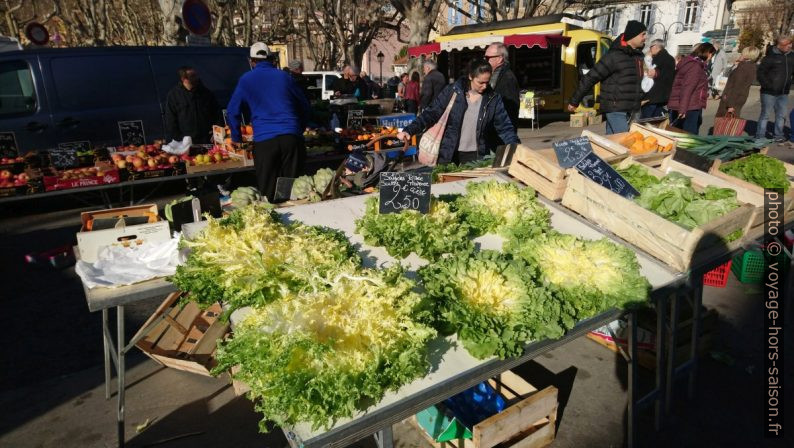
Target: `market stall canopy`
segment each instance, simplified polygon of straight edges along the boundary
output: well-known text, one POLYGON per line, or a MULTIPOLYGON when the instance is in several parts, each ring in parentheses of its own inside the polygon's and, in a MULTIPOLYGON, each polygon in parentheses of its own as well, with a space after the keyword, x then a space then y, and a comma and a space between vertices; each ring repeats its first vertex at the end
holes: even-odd
POLYGON ((412 57, 418 57, 422 55, 437 54, 443 51, 484 48, 490 44, 496 42, 503 42, 506 46, 519 47, 525 46, 528 48, 537 47, 545 49, 553 45, 567 45, 571 38, 560 34, 515 34, 503 36, 482 36, 443 42, 439 43, 435 42, 409 48, 407 53, 412 57))

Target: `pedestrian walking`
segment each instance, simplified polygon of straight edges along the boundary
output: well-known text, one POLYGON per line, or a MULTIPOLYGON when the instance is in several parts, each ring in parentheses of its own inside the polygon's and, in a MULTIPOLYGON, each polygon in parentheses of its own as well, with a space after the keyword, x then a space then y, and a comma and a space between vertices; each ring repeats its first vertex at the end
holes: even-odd
POLYGON ((500 95, 495 92, 489 83, 492 73, 492 66, 483 59, 475 59, 469 63, 467 69, 468 75, 460 78, 453 84, 445 87, 432 104, 418 115, 416 119, 396 136, 406 142, 411 136, 427 130, 437 123, 454 97, 438 153, 438 164, 457 163, 464 163, 476 160, 494 151, 501 141, 507 144, 516 144, 520 141, 505 109, 500 95))
POLYGON ((491 76, 490 85, 496 93, 501 95, 506 110, 514 126, 518 129, 519 100, 520 92, 518 81, 510 66, 508 59, 509 55, 507 47, 501 42, 494 42, 487 47, 485 53, 485 58, 489 63, 493 70, 493 75, 491 76))
POLYGON ((651 42, 649 50, 655 70, 656 74, 653 85, 645 97, 647 103, 641 107, 641 118, 647 118, 664 116, 664 109, 667 105, 675 74, 676 61, 666 50, 664 40, 658 39, 651 42))
POLYGON ((712 44, 716 51, 710 62, 710 81, 712 98, 716 99, 720 99, 721 95, 721 90, 718 85, 718 83, 724 72, 727 67, 727 60, 725 52, 721 50, 721 44, 715 40, 712 44))
POLYGON ((431 60, 427 60, 423 62, 423 69, 424 79, 421 84, 420 103, 420 109, 426 109, 440 93, 446 85, 446 80, 443 74, 437 70, 437 64, 431 60))
POLYGON ((418 72, 413 72, 410 79, 405 88, 405 111, 411 113, 417 113, 420 99, 420 77, 418 72))
POLYGON ((785 141, 783 131, 787 109, 787 99, 794 75, 794 53, 792 53, 792 36, 784 35, 776 38, 776 45, 770 49, 757 68, 757 78, 760 85, 761 111, 758 121, 756 135, 757 139, 765 138, 767 133, 768 114, 774 109, 775 115, 774 137, 775 141, 781 142, 785 141))
MULTIPOLYGON (((640 50, 644 46, 647 34, 646 26, 639 21, 630 20, 622 34, 616 38, 610 51, 597 62, 591 70, 583 77, 568 106, 568 111, 574 112, 585 94, 590 91, 596 83, 601 82, 601 92, 598 100, 601 106, 601 110, 605 112, 606 124, 606 134, 612 134, 628 131, 630 114, 640 109, 640 103, 644 94, 641 89, 641 82, 644 74, 643 65, 643 54, 640 50)), ((655 70, 651 69, 647 74, 652 78, 656 77, 655 70)))
POLYGON ((170 90, 167 96, 165 110, 166 138, 180 141, 186 136, 191 137, 192 141, 199 144, 210 143, 212 126, 222 122, 221 110, 215 97, 202 83, 195 69, 184 65, 177 70, 179 83, 170 90))
POLYGON ((700 125, 702 121, 702 111, 706 107, 709 94, 709 85, 707 69, 707 64, 715 53, 714 47, 709 43, 702 43, 696 47, 692 53, 682 59, 677 68, 668 104, 671 116, 670 120, 672 125, 693 134, 698 134, 700 125))
POLYGON ((727 82, 721 96, 719 105, 715 117, 722 117, 729 113, 733 113, 738 118, 741 114, 741 110, 748 98, 750 87, 756 78, 757 61, 761 51, 756 47, 745 47, 742 51, 739 59, 728 77, 727 82))
POLYGON ((254 163, 259 191, 273 203, 277 177, 296 177, 303 167, 305 152, 303 133, 311 109, 304 94, 289 74, 277 68, 274 64, 278 56, 278 52, 271 52, 265 43, 257 42, 250 47, 250 62, 253 70, 242 75, 233 93, 227 108, 227 117, 230 128, 232 142, 239 143, 241 139, 239 127, 242 107, 246 105, 250 111, 254 132, 254 163))

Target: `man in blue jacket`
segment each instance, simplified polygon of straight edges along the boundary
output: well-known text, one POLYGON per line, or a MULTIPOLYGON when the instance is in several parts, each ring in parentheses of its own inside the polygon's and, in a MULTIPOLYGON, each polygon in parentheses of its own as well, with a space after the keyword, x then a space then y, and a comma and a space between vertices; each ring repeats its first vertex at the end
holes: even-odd
POLYGON ((290 74, 274 66, 279 53, 270 52, 265 43, 257 42, 251 46, 250 55, 252 70, 241 77, 227 107, 227 117, 233 143, 240 143, 241 106, 246 103, 251 115, 250 119, 254 132, 254 161, 258 190, 273 203, 277 177, 296 177, 303 166, 305 155, 303 134, 310 110, 309 102, 290 74))

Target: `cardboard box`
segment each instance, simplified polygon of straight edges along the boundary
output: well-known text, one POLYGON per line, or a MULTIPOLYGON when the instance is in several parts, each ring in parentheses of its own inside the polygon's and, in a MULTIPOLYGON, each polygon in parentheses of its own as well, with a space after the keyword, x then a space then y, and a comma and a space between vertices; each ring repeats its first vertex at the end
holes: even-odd
POLYGON ((144 205, 87 212, 81 213, 82 228, 77 234, 78 249, 82 260, 91 263, 95 262, 101 249, 106 246, 115 245, 128 247, 132 245, 139 245, 145 242, 165 242, 171 239, 168 221, 159 220, 157 204, 144 205), (143 221, 139 224, 128 224, 128 222, 138 222, 143 221))
POLYGON ((60 175, 48 176, 44 175, 44 185, 45 191, 52 191, 69 189, 87 187, 118 183, 122 180, 119 170, 107 164, 98 164, 96 165, 104 170, 101 175, 90 176, 72 179, 63 179, 60 175))
POLYGON ((603 121, 603 116, 601 115, 588 115, 587 120, 588 126, 590 125, 601 124, 603 121))
POLYGON ((570 127, 582 127, 586 126, 587 122, 587 116, 582 113, 575 113, 570 115, 570 127))

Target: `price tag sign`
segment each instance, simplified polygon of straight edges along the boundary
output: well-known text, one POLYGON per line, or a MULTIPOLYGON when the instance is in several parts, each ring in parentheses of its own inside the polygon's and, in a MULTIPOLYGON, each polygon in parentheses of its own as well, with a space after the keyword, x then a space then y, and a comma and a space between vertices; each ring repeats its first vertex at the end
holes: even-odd
POLYGON ((590 153, 592 153, 592 147, 588 138, 586 136, 573 139, 560 141, 552 143, 557 157, 559 165, 564 168, 570 168, 575 166, 590 153))
POLYGON ((50 158, 52 165, 59 169, 66 169, 76 167, 80 165, 78 157, 84 155, 91 153, 92 149, 90 141, 78 141, 74 142, 59 143, 57 149, 50 149, 49 152, 50 158))
POLYGON ((385 172, 380 174, 379 189, 379 214, 398 213, 404 210, 416 210, 424 214, 429 212, 431 196, 431 173, 405 173, 385 172))
POLYGON ((132 145, 139 146, 145 144, 145 137, 144 128, 142 120, 135 120, 131 121, 119 121, 118 126, 120 135, 121 145, 126 146, 132 145))
POLYGON ((691 167, 701 171, 708 172, 714 163, 714 161, 705 157, 699 155, 686 150, 676 150, 672 159, 691 167))
POLYGON ((347 124, 347 128, 362 128, 363 122, 364 110, 359 109, 357 110, 348 110, 347 124))
POLYGON ((16 158, 19 154, 14 132, 10 131, 0 132, 0 157, 11 158, 16 158))
POLYGON ((639 192, 633 187, 616 171, 607 163, 602 159, 593 153, 589 153, 575 165, 576 169, 585 176, 611 191, 629 199, 639 196, 639 192))

